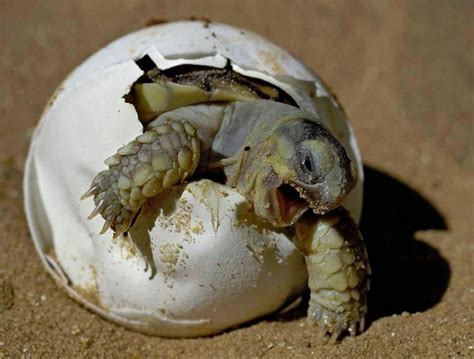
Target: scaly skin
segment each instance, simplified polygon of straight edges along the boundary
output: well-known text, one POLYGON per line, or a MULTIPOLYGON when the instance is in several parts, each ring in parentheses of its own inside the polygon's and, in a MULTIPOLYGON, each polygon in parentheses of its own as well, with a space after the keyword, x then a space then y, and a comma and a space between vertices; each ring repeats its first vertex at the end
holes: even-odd
POLYGON ((326 332, 331 333, 331 340, 334 341, 338 338, 342 331, 347 329, 352 336, 356 334, 358 323, 360 331, 364 331, 365 319, 364 319, 367 309, 367 294, 370 284, 370 268, 364 241, 355 223, 346 210, 340 209, 321 217, 310 214, 302 218, 296 225, 296 237, 295 241, 299 248, 305 255, 309 277, 308 284, 311 291, 308 312, 309 321, 316 322, 326 332))
POLYGON ((89 217, 90 220, 99 213, 105 220, 101 233, 105 233, 110 226, 114 231, 114 236, 118 236, 128 230, 134 218, 148 198, 155 197, 159 192, 180 182, 194 172, 199 161, 199 144, 194 127, 188 123, 169 120, 166 124, 150 129, 125 146, 119 149, 117 153, 104 162, 110 167, 96 176, 87 192, 83 195, 82 199, 93 195, 96 207, 89 217))

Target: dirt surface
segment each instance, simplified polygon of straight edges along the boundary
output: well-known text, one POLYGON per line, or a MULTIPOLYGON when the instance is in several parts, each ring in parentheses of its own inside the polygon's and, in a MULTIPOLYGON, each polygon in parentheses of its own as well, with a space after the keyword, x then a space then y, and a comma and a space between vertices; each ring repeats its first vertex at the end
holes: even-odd
POLYGON ((51 1, 0 1, 0 130, 2 134, 0 147, 0 357, 352 357, 414 357, 474 357, 473 194, 474 157, 473 148, 473 29, 470 23, 474 15, 473 2, 467 1, 322 1, 51 1), (361 228, 367 240, 374 274, 367 331, 354 338, 346 337, 337 345, 322 345, 317 338, 317 332, 305 323, 303 308, 283 318, 270 318, 209 338, 173 340, 147 336, 126 330, 99 318, 68 298, 44 271, 32 245, 23 213, 21 188, 22 170, 31 134, 49 97, 64 77, 90 54, 117 37, 144 26, 150 21, 187 19, 192 16, 229 23, 254 31, 285 47, 323 77, 338 95, 352 121, 367 168, 365 210, 361 228))

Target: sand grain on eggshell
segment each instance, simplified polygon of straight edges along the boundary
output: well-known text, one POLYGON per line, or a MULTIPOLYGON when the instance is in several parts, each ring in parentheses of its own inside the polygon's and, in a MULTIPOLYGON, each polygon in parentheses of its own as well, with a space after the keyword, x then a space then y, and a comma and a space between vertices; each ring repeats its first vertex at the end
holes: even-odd
POLYGON ((232 2, 197 0, 192 2, 177 0, 123 2, 97 1, 64 2, 52 0, 45 2, 0 2, 0 76, 1 134, 0 153, 0 357, 212 357, 430 357, 474 357, 474 292, 472 227, 474 166, 472 92, 472 20, 474 5, 470 2, 379 1, 355 2, 299 1, 259 1, 243 0, 232 2), (288 49, 324 78, 338 96, 352 121, 365 162, 372 168, 367 175, 368 190, 362 230, 368 241, 374 272, 373 295, 369 304, 369 326, 361 336, 345 339, 336 346, 321 345, 317 338, 317 331, 306 323, 303 308, 277 319, 273 317, 209 338, 171 340, 134 333, 99 318, 68 298, 43 269, 29 236, 21 203, 22 169, 32 131, 51 95, 68 73, 89 55, 112 40, 142 26, 152 18, 172 20, 193 17, 224 21, 256 32, 288 49), (382 201, 392 193, 390 203, 382 201))

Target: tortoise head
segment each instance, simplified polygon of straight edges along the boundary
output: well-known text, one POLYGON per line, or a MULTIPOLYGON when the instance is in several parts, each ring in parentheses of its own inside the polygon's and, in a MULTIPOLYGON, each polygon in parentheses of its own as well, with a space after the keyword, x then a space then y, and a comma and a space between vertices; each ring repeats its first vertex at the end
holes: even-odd
POLYGON ((296 222, 307 209, 311 208, 316 214, 324 214, 340 206, 344 198, 354 187, 357 181, 356 171, 344 148, 334 136, 321 124, 314 120, 303 118, 298 118, 280 122, 268 136, 266 148, 266 160, 259 163, 257 173, 254 178, 254 207, 257 214, 277 226, 289 226, 296 222))

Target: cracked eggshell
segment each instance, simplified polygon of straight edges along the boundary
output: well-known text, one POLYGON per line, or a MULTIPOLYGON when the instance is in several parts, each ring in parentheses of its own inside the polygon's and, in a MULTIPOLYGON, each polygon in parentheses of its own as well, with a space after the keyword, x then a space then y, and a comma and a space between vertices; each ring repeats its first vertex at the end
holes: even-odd
POLYGON ((67 87, 53 105, 44 113, 32 143, 25 171, 25 207, 33 239, 43 261, 50 273, 75 298, 96 312, 123 325, 149 333, 167 336, 193 336, 211 334, 277 310, 305 288, 307 276, 303 257, 285 235, 265 229, 248 210, 248 204, 236 192, 208 180, 181 186, 163 195, 146 207, 131 230, 128 238, 112 239, 112 231, 100 236, 102 218, 86 219, 93 208, 93 201, 81 201, 80 197, 96 173, 104 168, 103 159, 143 131, 133 107, 122 99, 142 72, 131 59, 91 73, 71 87, 67 87))
MULTIPOLYGON (((194 336, 214 333, 274 311, 303 290, 307 277, 303 257, 283 234, 269 230, 245 209, 249 206, 238 193, 220 185, 205 181, 183 185, 172 190, 147 206, 130 232, 131 242, 124 238, 113 241, 111 231, 100 237, 102 219, 97 217, 90 222, 86 218, 93 208, 93 201, 79 200, 97 172, 105 169, 104 160, 143 131, 134 107, 124 101, 123 97, 143 72, 134 61, 146 54, 161 68, 190 63, 221 67, 230 59, 234 70, 275 84, 289 93, 300 106, 317 114, 345 146, 356 165, 362 179, 362 165, 355 140, 344 114, 321 81, 288 53, 254 34, 221 24, 206 24, 199 22, 180 22, 151 27, 128 35, 112 43, 89 58, 64 81, 45 110, 33 138, 26 165, 24 185, 26 214, 34 243, 47 270, 76 299, 95 312, 120 324, 149 333, 167 336, 194 336), (162 208, 164 203, 176 203, 175 207, 162 208)), ((356 220, 359 216, 362 202, 362 180, 346 202, 356 220)))
POLYGON ((356 222, 360 220, 363 198, 363 164, 354 133, 343 110, 329 89, 321 79, 287 51, 259 36, 249 31, 223 24, 194 21, 183 21, 181 22, 172 22, 150 27, 131 33, 111 43, 93 55, 74 71, 64 82, 64 87, 69 87, 93 71, 132 59, 138 59, 147 53, 158 66, 163 69, 183 64, 198 64, 222 68, 229 58, 234 70, 248 76, 259 78, 280 87, 293 97, 300 107, 316 114, 344 146, 357 169, 359 180, 356 186, 344 201, 344 205, 351 213, 356 222))

